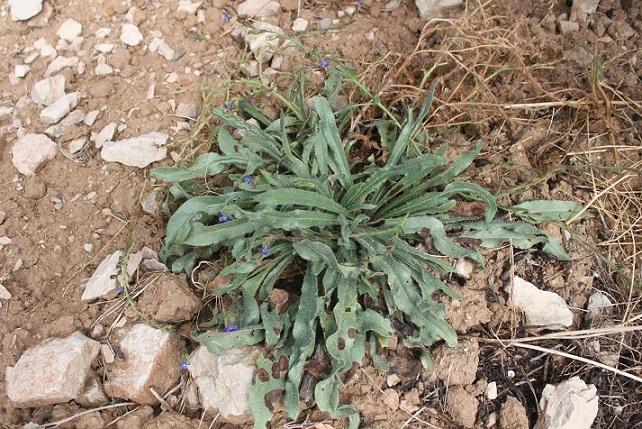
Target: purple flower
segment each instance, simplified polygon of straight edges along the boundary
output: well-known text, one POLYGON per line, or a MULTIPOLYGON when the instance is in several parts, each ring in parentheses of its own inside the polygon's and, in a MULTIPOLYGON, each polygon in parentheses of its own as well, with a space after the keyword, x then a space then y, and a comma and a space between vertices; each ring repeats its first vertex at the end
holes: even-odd
POLYGON ((220 15, 221 19, 225 21, 226 22, 230 22, 230 18, 228 14, 226 13, 224 13, 220 15))
POLYGON ((116 287, 113 291, 118 294, 122 293, 123 291, 124 293, 124 288, 121 286, 117 286, 119 287, 116 287))
POLYGON ((189 362, 185 361, 187 360, 182 360, 182 361, 179 367, 180 370, 187 370, 189 365, 189 362))
POLYGON ((249 185, 253 187, 255 186, 255 183, 253 179, 249 176, 245 176, 243 179, 244 182, 249 185))
POLYGON ((317 65, 316 69, 318 69, 327 68, 330 64, 330 62, 324 59, 325 60, 321 60, 319 64, 317 65))
POLYGON ((260 247, 259 246, 258 251, 265 256, 267 256, 271 253, 269 251, 269 247, 268 245, 264 245, 260 247))
POLYGON ((220 223, 224 223, 229 221, 230 219, 230 217, 228 215, 224 214, 220 216, 219 217, 218 219, 220 223))
POLYGON ((231 324, 227 326, 223 329, 223 332, 231 332, 236 331, 239 329, 237 325, 231 324))
POLYGON ((357 5, 360 6, 362 5, 363 1, 364 0, 357 0, 357 5))
POLYGON ((232 110, 233 108, 232 104, 228 103, 225 103, 223 106, 224 108, 228 110, 232 110))

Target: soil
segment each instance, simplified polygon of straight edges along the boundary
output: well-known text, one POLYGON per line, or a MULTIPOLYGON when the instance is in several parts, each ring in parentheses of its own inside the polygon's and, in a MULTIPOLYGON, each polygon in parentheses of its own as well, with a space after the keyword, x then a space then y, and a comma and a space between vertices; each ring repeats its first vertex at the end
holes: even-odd
MULTIPOLYGON (((96 336, 116 319, 116 314, 106 314, 112 302, 82 303, 82 286, 105 256, 122 249, 162 248, 166 217, 142 211, 140 201, 152 191, 165 188, 145 169, 104 162, 93 146, 82 159, 62 155, 72 140, 98 132, 111 122, 119 126, 115 140, 157 131, 171 135, 173 156, 152 166, 171 165, 186 158, 186 141, 199 133, 180 128, 175 105, 194 102, 199 113, 226 102, 233 94, 210 95, 227 80, 245 79, 240 67, 252 58, 247 50, 231 33, 239 23, 233 12, 238 2, 210 0, 199 7, 206 18, 176 13, 178 1, 62 1, 50 2, 54 12, 44 28, 12 21, 6 1, 0 7, 0 107, 14 107, 13 113, 0 116, 0 210, 6 214, 0 222, 0 237, 8 236, 12 243, 0 247, 0 280, 13 297, 0 301, 0 368, 14 365, 24 351, 50 337, 65 337, 77 330, 96 336), (58 55, 77 56, 87 69, 66 68, 67 91, 81 91, 80 111, 100 110, 94 125, 76 124, 56 140, 62 151, 31 177, 22 176, 11 163, 11 148, 21 134, 44 132, 37 106, 27 100, 31 87, 42 78, 52 58, 35 58, 25 78, 8 77, 34 50, 30 49, 41 37, 58 49, 58 55), (145 38, 139 46, 126 47, 117 38, 131 6, 141 9, 138 25, 145 38), (56 34, 62 22, 72 17, 81 24, 84 41, 77 51, 66 49, 56 34), (116 43, 106 59, 115 72, 104 77, 95 74, 98 43, 116 43), (172 61, 147 50, 154 30, 178 53, 172 61), (105 39, 95 36, 100 28, 112 29, 105 39)), ((602 0, 596 13, 575 32, 559 32, 571 11, 570 2, 510 0, 444 10, 443 20, 426 23, 411 0, 391 1, 365 0, 353 18, 340 11, 357 2, 327 1, 281 1, 283 12, 265 19, 289 32, 296 17, 308 19, 311 31, 299 39, 308 54, 286 58, 282 72, 306 66, 306 77, 321 82, 325 71, 316 67, 320 58, 331 58, 356 69, 396 112, 402 102, 412 102, 435 77, 440 77, 433 114, 426 127, 435 145, 450 143, 447 155, 452 158, 481 138, 485 150, 465 177, 500 195, 505 206, 534 199, 562 199, 587 203, 611 182, 608 166, 637 166, 641 131, 642 61, 642 9, 631 0, 602 0), (585 165, 594 165, 597 176, 575 171, 585 165), (326 31, 318 27, 324 18, 336 19, 326 31)), ((574 329, 588 328, 583 315, 591 292, 606 289, 617 303, 615 321, 636 314, 637 292, 582 243, 591 243, 618 263, 623 275, 637 274, 636 252, 627 245, 634 239, 611 240, 615 232, 625 230, 623 213, 639 206, 609 197, 595 203, 596 216, 576 223, 573 238, 552 224, 546 230, 562 240, 573 262, 559 262, 537 250, 500 249, 484 252, 488 266, 468 279, 455 275, 445 279, 465 300, 448 302, 448 319, 462 338, 456 350, 437 343, 433 348, 434 371, 423 370, 414 352, 400 345, 387 351, 392 373, 384 374, 368 361, 348 375, 342 401, 356 405, 366 428, 417 427, 487 427, 520 428, 535 424, 541 390, 578 372, 604 396, 594 428, 622 428, 638 419, 639 384, 553 355, 502 346, 493 340, 546 333, 526 328, 519 314, 508 306, 504 287, 514 273, 561 296, 575 311, 574 329), (488 382, 498 382, 498 397, 490 400, 483 393, 488 382)), ((47 424, 86 410, 75 402, 36 409, 15 409, 4 392, 4 371, 0 371, 0 427, 17 427, 28 422, 47 424)), ((60 427, 100 428, 136 407, 93 412, 60 427)), ((238 427, 216 422, 193 411, 184 417, 166 417, 154 427, 238 427)), ((622 370, 639 363, 636 337, 617 337, 628 343, 619 362, 622 370)), ((309 423, 290 427, 343 427, 344 422, 334 421, 313 408, 306 413, 309 423)), ((598 355, 582 339, 564 345, 566 351, 596 359, 598 355)), ((616 188, 627 202, 627 192, 637 198, 637 172, 616 188)), ((190 322, 173 319, 189 350, 190 322)), ((145 407, 136 412, 142 422, 161 410, 145 407)), ((617 346, 616 337, 604 337, 601 350, 617 346)), ((272 427, 281 427, 287 420, 277 413, 272 427)), ((151 294, 146 309, 158 309, 151 294)), ((551 339, 543 345, 553 348, 558 342, 551 339)), ((129 310, 129 322, 139 317, 129 310)), ((197 295, 203 292, 187 281, 197 295)), ((189 121, 195 129, 201 122, 189 121)))

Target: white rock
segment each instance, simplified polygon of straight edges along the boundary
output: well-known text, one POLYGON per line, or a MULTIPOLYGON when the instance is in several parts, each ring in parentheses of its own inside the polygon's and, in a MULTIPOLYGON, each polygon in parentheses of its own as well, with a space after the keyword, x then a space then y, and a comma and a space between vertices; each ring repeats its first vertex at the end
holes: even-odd
POLYGON ((152 163, 164 159, 167 154, 167 148, 163 147, 167 142, 169 135, 158 132, 152 132, 138 137, 117 141, 110 141, 103 144, 101 152, 101 157, 108 162, 118 162, 125 165, 143 168, 152 163))
POLYGON ((18 171, 24 175, 31 176, 35 174, 39 167, 47 161, 53 159, 56 155, 59 147, 44 134, 34 134, 28 133, 17 141, 12 148, 12 162, 18 171))
POLYGON ((465 279, 470 279, 475 270, 475 263, 469 259, 465 257, 458 260, 455 265, 455 272, 459 275, 465 279))
POLYGON ((81 95, 79 92, 72 92, 61 97, 54 103, 42 110, 40 114, 40 120, 45 123, 49 124, 53 124, 57 123, 74 108, 76 107, 80 99, 81 95))
POLYGON ((109 372, 110 376, 109 380, 104 386, 105 393, 110 396, 136 401, 140 404, 154 405, 159 402, 148 389, 153 388, 161 395, 175 385, 180 376, 180 350, 178 344, 170 333, 144 324, 138 324, 132 327, 120 343, 120 348, 125 356, 125 361, 117 360, 109 372))
POLYGON ((113 292, 119 286, 118 277, 120 270, 119 262, 124 253, 122 251, 118 250, 104 259, 89 280, 84 286, 84 291, 81 298, 82 301, 88 301, 105 296, 113 292))
POLYGON ((249 406, 249 394, 256 369, 255 363, 259 353, 259 349, 255 347, 246 347, 238 349, 232 349, 216 355, 209 352, 205 346, 200 346, 190 357, 188 369, 198 388, 202 406, 208 412, 214 415, 220 412, 222 418, 230 423, 241 424, 246 423, 252 420, 252 415, 249 406))
POLYGON ((73 154, 81 151, 85 146, 87 142, 87 137, 81 137, 81 138, 71 141, 68 146, 69 148, 69 152, 73 154))
POLYGON ((104 54, 112 52, 115 47, 115 44, 111 43, 102 43, 104 44, 99 44, 95 45, 95 49, 99 52, 104 54))
POLYGON ((485 391, 486 397, 487 399, 492 401, 498 397, 498 394, 497 383, 493 381, 493 382, 488 383, 488 384, 485 391))
POLYGON ((13 21, 18 21, 27 20, 35 16, 41 12, 43 7, 42 4, 44 0, 9 0, 8 3, 11 9, 11 17, 13 21))
POLYGON ((270 60, 274 54, 274 50, 280 43, 280 39, 274 36, 284 34, 283 30, 279 27, 262 21, 259 21, 254 23, 254 28, 261 31, 260 32, 248 31, 243 36, 250 49, 259 63, 262 63, 270 60))
POLYGON ((571 21, 578 22, 581 26, 586 26, 589 15, 595 13, 599 5, 600 0, 574 0, 572 5, 571 12, 569 19, 571 21))
POLYGON ((108 28, 104 27, 99 29, 98 29, 95 34, 96 38, 106 38, 111 32, 112 31, 111 28, 108 28))
POLYGON ((561 34, 565 34, 579 31, 580 27, 580 24, 576 22, 566 21, 562 21, 558 22, 558 27, 559 31, 561 34))
POLYGON ((596 291, 590 296, 588 301, 587 308, 588 313, 586 317, 588 321, 598 318, 602 315, 611 314, 613 311, 613 305, 607 295, 599 291, 596 291))
POLYGON ((99 62, 96 67, 95 70, 95 74, 98 76, 102 76, 106 75, 113 74, 114 71, 112 67, 107 64, 103 61, 99 62))
POLYGON ((100 384, 95 376, 88 377, 82 390, 74 400, 84 407, 91 408, 109 404, 109 398, 105 395, 100 384))
POLYGON ((11 299, 12 298, 12 294, 8 291, 4 285, 0 284, 0 299, 7 300, 11 299))
POLYGON ((14 69, 14 75, 19 78, 21 78, 25 77, 30 70, 30 67, 27 65, 16 65, 14 69))
POLYGON ((463 3, 463 0, 415 0, 415 3, 419 12, 421 18, 428 20, 437 17, 440 13, 442 9, 459 5, 463 3))
POLYGON ((40 1, 42 4, 42 10, 39 14, 32 18, 27 23, 29 27, 38 27, 40 28, 49 26, 49 21, 52 15, 54 10, 52 6, 48 2, 44 2, 40 1))
POLYGON ((192 4, 190 0, 180 0, 178 5, 177 12, 181 13, 192 14, 190 15, 196 14, 196 13, 200 6, 201 6, 202 2, 193 3, 192 4))
POLYGON ((0 118, 12 114, 14 111, 14 107, 10 106, 0 106, 0 118))
POLYGON ((65 68, 69 67, 73 67, 79 63, 79 58, 75 56, 71 57, 58 56, 49 64, 44 74, 45 79, 46 78, 56 74, 65 68))
MULTIPOLYGON (((87 126, 92 126, 96 120, 100 112, 99 110, 93 110, 86 114, 85 117, 84 121, 87 126)), ((111 140, 112 137, 108 137, 110 138, 105 141, 111 140)))
POLYGON ((34 52, 32 53, 24 59, 24 63, 26 64, 30 64, 34 62, 40 55, 40 52, 34 52))
POLYGON ((23 408, 30 407, 40 407, 52 404, 66 402, 75 399, 81 391, 90 372, 91 363, 97 357, 101 344, 86 337, 78 331, 65 339, 50 339, 33 348, 27 350, 20 358, 14 367, 6 367, 6 393, 15 406, 23 408))
POLYGON ((116 131, 117 124, 113 123, 110 123, 103 128, 97 136, 93 139, 95 144, 96 148, 101 148, 104 143, 112 140, 116 131))
POLYGON ((178 74, 174 72, 173 72, 169 74, 166 79, 166 82, 170 83, 174 83, 178 81, 178 74))
POLYGON ((40 56, 44 58, 50 57, 54 57, 58 54, 56 50, 53 46, 48 44, 49 45, 44 46, 40 51, 40 56))
POLYGON ((356 8, 353 6, 349 6, 345 8, 345 13, 350 16, 353 16, 356 11, 356 8))
POLYGON ((154 37, 151 43, 149 44, 148 48, 150 52, 155 53, 156 53, 159 47, 164 43, 165 43, 164 40, 158 37, 154 37))
POLYGON ((239 67, 244 74, 249 77, 255 77, 259 75, 259 65, 258 61, 253 60, 249 61, 250 62, 240 64, 239 67))
POLYGON ((121 33, 120 40, 123 44, 130 46, 137 46, 143 40, 143 36, 139 30, 138 27, 132 24, 123 24, 121 33))
POLYGON ((535 428, 540 429, 590 429, 598 411, 598 398, 596 387, 592 384, 587 386, 579 377, 574 377, 556 385, 545 385, 540 402, 540 408, 542 412, 535 428))
POLYGON ((163 42, 158 47, 157 52, 167 60, 169 61, 173 60, 174 56, 175 56, 175 52, 167 43, 163 42))
POLYGON ((506 290, 509 294, 511 303, 524 312, 527 324, 533 326, 544 326, 550 329, 558 329, 571 326, 573 322, 573 314, 563 299, 555 293, 541 290, 532 284, 523 279, 515 275, 513 287, 507 285, 506 290))
POLYGON ((175 112, 176 116, 184 118, 192 119, 196 119, 197 113, 197 109, 195 103, 179 103, 175 112))
POLYGON ((237 10, 239 17, 265 17, 275 15, 281 12, 281 6, 277 1, 269 0, 247 0, 239 4, 237 10))
POLYGON ((78 22, 73 19, 74 18, 70 18, 61 24, 61 25, 57 33, 58 37, 64 40, 71 42, 77 37, 81 34, 82 29, 82 25, 78 22))
POLYGON ((298 17, 293 21, 292 26, 292 30, 296 33, 306 32, 308 25, 309 24, 307 20, 300 17, 298 17))
POLYGON ((31 99, 37 104, 41 106, 49 106, 62 97, 65 93, 65 85, 66 81, 65 77, 61 75, 57 75, 40 81, 35 84, 31 92, 31 99))

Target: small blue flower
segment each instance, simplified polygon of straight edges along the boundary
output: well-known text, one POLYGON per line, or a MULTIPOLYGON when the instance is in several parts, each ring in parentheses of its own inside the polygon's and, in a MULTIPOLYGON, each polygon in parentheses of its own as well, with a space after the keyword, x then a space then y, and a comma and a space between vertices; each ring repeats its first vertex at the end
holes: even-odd
POLYGON ((179 367, 180 370, 187 370, 189 365, 189 362, 185 361, 187 360, 182 360, 182 361, 179 367))
POLYGON ((364 0, 357 0, 357 5, 360 6, 362 5, 363 1, 364 0))
POLYGON ((224 214, 220 216, 219 217, 218 219, 220 223, 224 223, 229 221, 230 219, 230 217, 228 215, 224 214))
POLYGON ((220 15, 221 19, 226 22, 230 22, 230 18, 228 14, 226 13, 224 13, 220 15))
POLYGON ((316 69, 318 69, 327 68, 330 64, 330 62, 324 59, 325 60, 321 60, 319 64, 317 65, 316 69))
POLYGON ((223 329, 223 332, 231 332, 236 331, 239 329, 237 325, 231 324, 227 326, 223 329))
POLYGON ((229 110, 233 110, 233 107, 231 103, 226 103, 222 106, 226 109, 229 110))
POLYGON ((260 247, 259 246, 258 251, 265 256, 269 256, 270 252, 269 251, 269 247, 268 245, 264 245, 260 247))
POLYGON ((122 293, 123 291, 124 293, 124 288, 121 286, 117 286, 119 287, 116 287, 113 291, 118 294, 122 293))
POLYGON ((249 185, 253 187, 255 186, 255 183, 251 176, 245 176, 243 179, 244 182, 249 185))

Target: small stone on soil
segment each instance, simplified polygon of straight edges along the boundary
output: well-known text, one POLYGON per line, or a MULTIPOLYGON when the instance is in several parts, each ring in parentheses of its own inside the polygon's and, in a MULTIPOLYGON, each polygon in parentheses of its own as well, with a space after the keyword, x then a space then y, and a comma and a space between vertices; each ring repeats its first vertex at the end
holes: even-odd
POLYGON ((58 146, 44 134, 33 134, 29 133, 17 141, 12 148, 12 163, 19 172, 27 176, 32 176, 45 162, 54 158, 58 151, 58 146))
POLYGON ((41 12, 43 8, 43 0, 9 0, 8 3, 11 9, 11 17, 13 21, 20 21, 27 20, 35 16, 41 12))
POLYGON ((61 39, 73 42, 75 38, 81 34, 82 29, 82 25, 76 21, 71 17, 61 24, 57 34, 61 39))
POLYGON ((140 32, 137 26, 132 24, 124 24, 121 32, 120 41, 124 44, 128 46, 137 46, 143 40, 143 36, 140 32))
POLYGON ((154 162, 165 159, 167 152, 165 145, 169 137, 166 133, 152 132, 138 137, 117 141, 113 141, 105 142, 102 147, 101 154, 102 159, 108 162, 118 162, 125 165, 143 168, 154 162))

